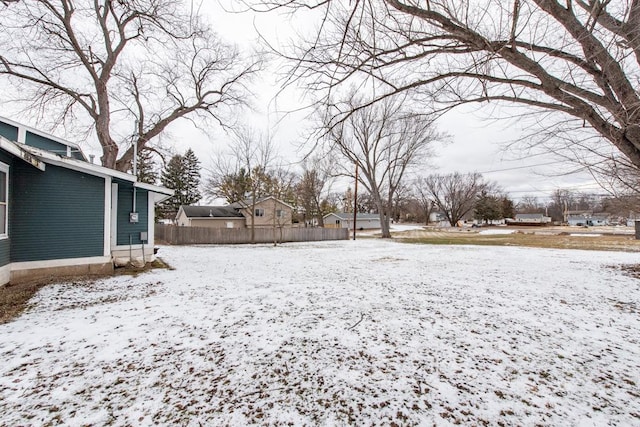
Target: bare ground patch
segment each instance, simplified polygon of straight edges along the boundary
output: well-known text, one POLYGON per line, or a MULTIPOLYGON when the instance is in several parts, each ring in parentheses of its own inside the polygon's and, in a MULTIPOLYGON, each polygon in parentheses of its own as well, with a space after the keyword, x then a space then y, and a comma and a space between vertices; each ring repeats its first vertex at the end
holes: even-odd
MULTIPOLYGON (((0 325, 9 322, 25 310, 28 306, 28 302, 39 290, 47 285, 65 283, 81 286, 89 285, 102 278, 109 277, 113 275, 93 275, 89 276, 57 277, 50 277, 37 279, 15 284, 9 284, 0 288, 0 325)), ((121 267, 114 270, 113 276, 121 275, 128 275, 135 276, 155 268, 162 268, 173 269, 161 259, 157 258, 154 262, 148 263, 145 267, 139 268, 131 266, 121 267)))

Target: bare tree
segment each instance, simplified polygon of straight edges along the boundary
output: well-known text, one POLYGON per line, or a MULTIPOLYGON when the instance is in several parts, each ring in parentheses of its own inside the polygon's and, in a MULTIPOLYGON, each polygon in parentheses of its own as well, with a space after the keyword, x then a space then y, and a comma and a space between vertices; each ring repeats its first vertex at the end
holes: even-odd
POLYGON ((315 218, 316 222, 319 227, 324 227, 323 216, 331 212, 331 205, 327 201, 331 192, 331 184, 334 180, 333 171, 335 168, 332 158, 327 156, 315 156, 302 163, 303 172, 297 185, 296 190, 299 203, 305 212, 305 217, 310 219, 315 218))
POLYGON ((421 209, 425 219, 425 225, 429 225, 430 218, 433 211, 435 207, 435 202, 431 192, 427 189, 426 180, 424 177, 418 177, 413 183, 412 190, 414 197, 421 209))
MULTIPOLYGON (((343 171, 345 175, 356 177, 352 169, 354 165, 359 169, 359 181, 374 200, 380 219, 383 238, 390 238, 389 222, 393 207, 394 197, 407 171, 428 157, 433 143, 443 137, 436 132, 432 121, 422 115, 406 110, 403 105, 405 100, 401 98, 389 99, 365 109, 357 110, 345 120, 337 123, 332 122, 333 115, 326 116, 325 123, 327 134, 328 151, 339 152, 347 162, 343 171)), ((351 96, 352 101, 357 102, 357 97, 351 96)))
POLYGON ((250 216, 251 242, 255 242, 255 216, 256 204, 261 198, 271 195, 272 180, 269 175, 269 171, 276 157, 274 144, 271 138, 250 128, 241 128, 235 132, 235 135, 229 146, 229 152, 220 154, 214 161, 214 165, 210 173, 205 192, 209 197, 225 197, 230 202, 236 203, 247 210, 250 216))
POLYGON ((473 210, 477 196, 485 189, 487 184, 484 182, 482 176, 478 173, 461 174, 456 172, 456 173, 441 175, 430 175, 424 181, 425 188, 431 196, 435 204, 443 213, 449 222, 451 226, 456 226, 468 214, 473 210))
POLYGON ((520 200, 517 205, 517 212, 526 214, 535 213, 545 213, 545 208, 541 202, 539 201, 537 197, 530 195, 525 195, 520 200))
POLYGON ((20 89, 18 99, 32 115, 51 123, 75 126, 79 123, 92 123, 85 131, 93 130, 102 149, 102 165, 124 171, 130 169, 134 152, 151 144, 172 123, 181 118, 190 119, 196 117, 223 125, 229 124, 230 112, 245 104, 247 95, 245 84, 261 65, 258 61, 244 59, 235 48, 219 40, 213 33, 183 1, 167 0, 103 0, 97 1, 35 0, 16 3, 0 14, 1 35, 0 74, 20 89))
POLYGON ((552 139, 559 143, 551 148, 554 152, 569 149, 569 156, 576 150, 585 150, 595 156, 588 164, 601 161, 613 147, 633 165, 640 167, 640 95, 637 82, 640 75, 640 0, 476 0, 378 0, 349 2, 330 0, 245 0, 250 7, 264 11, 282 8, 318 9, 319 32, 282 55, 292 60, 289 81, 303 81, 313 90, 323 90, 327 98, 340 87, 368 80, 376 83, 376 90, 363 104, 369 104, 401 92, 410 92, 419 101, 445 110, 461 104, 497 102, 523 106, 525 112, 539 111, 548 113, 541 122, 542 128, 550 128, 550 121, 556 124, 547 136, 557 137, 559 131, 584 132, 595 137, 586 143, 584 138, 569 137, 552 139))

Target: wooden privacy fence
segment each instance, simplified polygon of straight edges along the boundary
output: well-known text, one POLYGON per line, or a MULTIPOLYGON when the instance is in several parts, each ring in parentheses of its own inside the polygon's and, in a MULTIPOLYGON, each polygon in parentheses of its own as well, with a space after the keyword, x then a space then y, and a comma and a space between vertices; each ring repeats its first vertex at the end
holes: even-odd
MULTIPOLYGON (((161 224, 155 224, 155 242, 164 242, 173 245, 208 244, 244 244, 251 243, 251 228, 235 228, 231 229, 225 228, 185 227, 161 224)), ((288 228, 256 228, 254 243, 293 242, 298 242, 332 240, 347 240, 349 236, 346 228, 335 229, 286 227, 288 228)))

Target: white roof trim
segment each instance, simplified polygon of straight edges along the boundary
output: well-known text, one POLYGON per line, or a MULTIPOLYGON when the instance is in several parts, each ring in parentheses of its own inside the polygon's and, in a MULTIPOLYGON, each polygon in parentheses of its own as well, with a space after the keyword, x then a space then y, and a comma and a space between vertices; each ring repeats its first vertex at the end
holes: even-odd
POLYGON ((39 169, 43 171, 45 170, 45 165, 40 159, 21 147, 21 146, 1 136, 0 137, 0 148, 20 158, 26 162, 39 169))
POLYGON ((175 191, 171 189, 164 187, 146 183, 135 181, 134 182, 134 187, 142 189, 161 194, 164 194, 170 197, 174 195, 175 191))
POLYGON ((108 177, 120 179, 125 181, 132 182, 136 188, 144 189, 153 192, 170 196, 174 194, 173 190, 163 187, 145 183, 137 182, 134 175, 90 163, 72 158, 62 157, 53 153, 33 147, 28 146, 24 146, 23 149, 38 157, 44 162, 96 176, 105 178, 108 177))

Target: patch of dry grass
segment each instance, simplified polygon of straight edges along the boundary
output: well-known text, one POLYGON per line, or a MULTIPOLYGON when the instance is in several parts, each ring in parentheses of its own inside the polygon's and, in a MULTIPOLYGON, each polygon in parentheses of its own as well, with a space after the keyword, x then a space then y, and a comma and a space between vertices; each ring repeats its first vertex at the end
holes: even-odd
POLYGON ((0 288, 0 324, 7 323, 21 313, 25 308, 29 300, 37 291, 50 282, 51 281, 33 281, 19 284, 10 284, 0 288))
POLYGON ((640 252, 640 240, 635 240, 633 236, 625 235, 615 235, 573 236, 567 233, 546 234, 531 232, 516 232, 512 234, 482 234, 474 232, 435 232, 426 231, 412 234, 397 233, 395 238, 406 243, 429 244, 460 245, 479 245, 512 246, 547 248, 615 251, 640 252))

